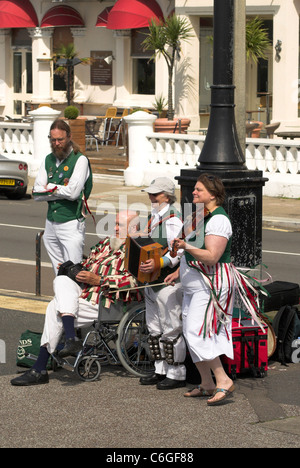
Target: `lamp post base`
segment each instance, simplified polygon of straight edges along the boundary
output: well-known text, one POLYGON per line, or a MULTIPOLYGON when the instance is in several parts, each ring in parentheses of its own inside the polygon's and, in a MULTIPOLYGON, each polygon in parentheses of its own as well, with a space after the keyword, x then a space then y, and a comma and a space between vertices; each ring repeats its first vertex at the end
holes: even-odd
MULTIPOLYGON (((246 170, 234 171, 229 170, 208 172, 220 178, 225 186, 226 194, 226 198, 224 207, 230 218, 233 230, 233 239, 231 252, 232 260, 235 266, 251 268, 256 266, 262 263, 262 189, 268 179, 264 178, 262 171, 253 171, 245 169, 246 170)), ((203 170, 182 170, 180 176, 176 177, 181 188, 181 199, 183 213, 185 203, 192 203, 192 192, 199 176, 207 171, 203 170)))

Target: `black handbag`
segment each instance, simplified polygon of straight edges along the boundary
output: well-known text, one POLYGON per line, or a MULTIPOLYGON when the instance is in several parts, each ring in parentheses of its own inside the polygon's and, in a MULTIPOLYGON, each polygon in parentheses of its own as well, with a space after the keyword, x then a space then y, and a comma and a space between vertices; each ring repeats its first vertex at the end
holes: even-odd
POLYGON ((84 283, 82 283, 76 280, 76 278, 77 274, 81 271, 86 271, 88 270, 84 267, 83 267, 81 263, 75 264, 71 261, 67 261, 60 265, 58 272, 58 276, 62 275, 67 276, 74 281, 82 288, 84 287, 84 283))

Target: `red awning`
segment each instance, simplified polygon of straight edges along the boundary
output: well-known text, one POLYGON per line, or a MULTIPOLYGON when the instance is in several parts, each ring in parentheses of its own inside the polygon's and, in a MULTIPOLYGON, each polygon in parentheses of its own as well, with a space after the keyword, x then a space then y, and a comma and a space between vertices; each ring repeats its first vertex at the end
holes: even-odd
POLYGON ((23 28, 38 27, 38 19, 34 8, 29 0, 0 0, 0 28, 23 28))
POLYGON ((106 8, 99 14, 97 18, 96 27, 106 27, 107 25, 108 20, 108 16, 112 8, 112 6, 106 8))
POLYGON ((72 26, 84 26, 84 22, 80 14, 73 8, 69 6, 65 6, 56 6, 47 11, 42 20, 41 25, 42 28, 47 27, 72 26))
POLYGON ((132 29, 148 27, 151 19, 154 19, 158 21, 163 18, 162 10, 155 0, 118 0, 108 15, 108 19, 107 28, 116 30, 119 29, 132 29))

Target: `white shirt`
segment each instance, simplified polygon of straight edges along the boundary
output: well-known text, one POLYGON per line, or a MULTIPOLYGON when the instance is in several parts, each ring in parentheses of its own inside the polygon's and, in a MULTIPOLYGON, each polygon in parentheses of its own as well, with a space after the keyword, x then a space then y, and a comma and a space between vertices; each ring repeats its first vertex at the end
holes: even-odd
MULTIPOLYGON (((167 240, 169 249, 171 250, 171 241, 180 235, 181 235, 181 231, 183 224, 181 220, 177 216, 173 216, 165 221, 167 240)), ((152 217, 150 235, 151 236, 153 232, 157 225, 167 212, 171 206, 168 204, 159 211, 153 209, 151 215, 152 217)), ((180 255, 182 255, 182 251, 178 251, 178 257, 172 258, 169 252, 165 255, 170 261, 173 267, 178 264, 180 255)))
MULTIPOLYGON (((90 174, 88 159, 83 155, 78 158, 78 159, 75 165, 72 175, 69 180, 68 185, 57 185, 53 183, 48 183, 48 175, 45 167, 45 163, 42 164, 40 168, 34 184, 33 191, 34 192, 42 193, 57 187, 57 190, 50 196, 48 195, 44 197, 36 197, 35 200, 40 201, 52 201, 58 198, 65 199, 73 201, 79 198, 80 195, 90 174)), ((57 167, 64 162, 56 158, 56 167, 57 167)))

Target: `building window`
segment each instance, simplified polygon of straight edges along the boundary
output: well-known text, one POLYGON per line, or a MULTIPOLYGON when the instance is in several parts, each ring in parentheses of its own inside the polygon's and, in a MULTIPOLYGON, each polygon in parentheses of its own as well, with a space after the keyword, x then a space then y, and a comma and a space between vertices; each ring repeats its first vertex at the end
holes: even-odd
POLYGON ((13 115, 18 116, 24 114, 23 108, 26 101, 30 99, 33 92, 32 53, 32 42, 27 30, 15 28, 11 33, 12 59, 13 94, 12 105, 13 115))
POLYGON ((154 62, 151 62, 147 59, 133 58, 133 94, 155 94, 155 66, 154 62))
POLYGON ((23 28, 21 29, 17 28, 13 28, 11 31, 11 43, 13 48, 24 48, 31 49, 32 47, 32 41, 28 33, 27 29, 23 28))
POLYGON ((213 18, 200 18, 200 72, 199 95, 199 112, 203 114, 209 113, 211 98, 211 86, 213 83, 213 18))
POLYGON ((142 45, 143 40, 145 39, 145 35, 148 31, 148 28, 140 28, 142 29, 133 30, 131 38, 131 54, 133 66, 133 87, 132 92, 134 94, 155 95, 155 62, 150 59, 153 54, 153 51, 144 51, 142 45))

